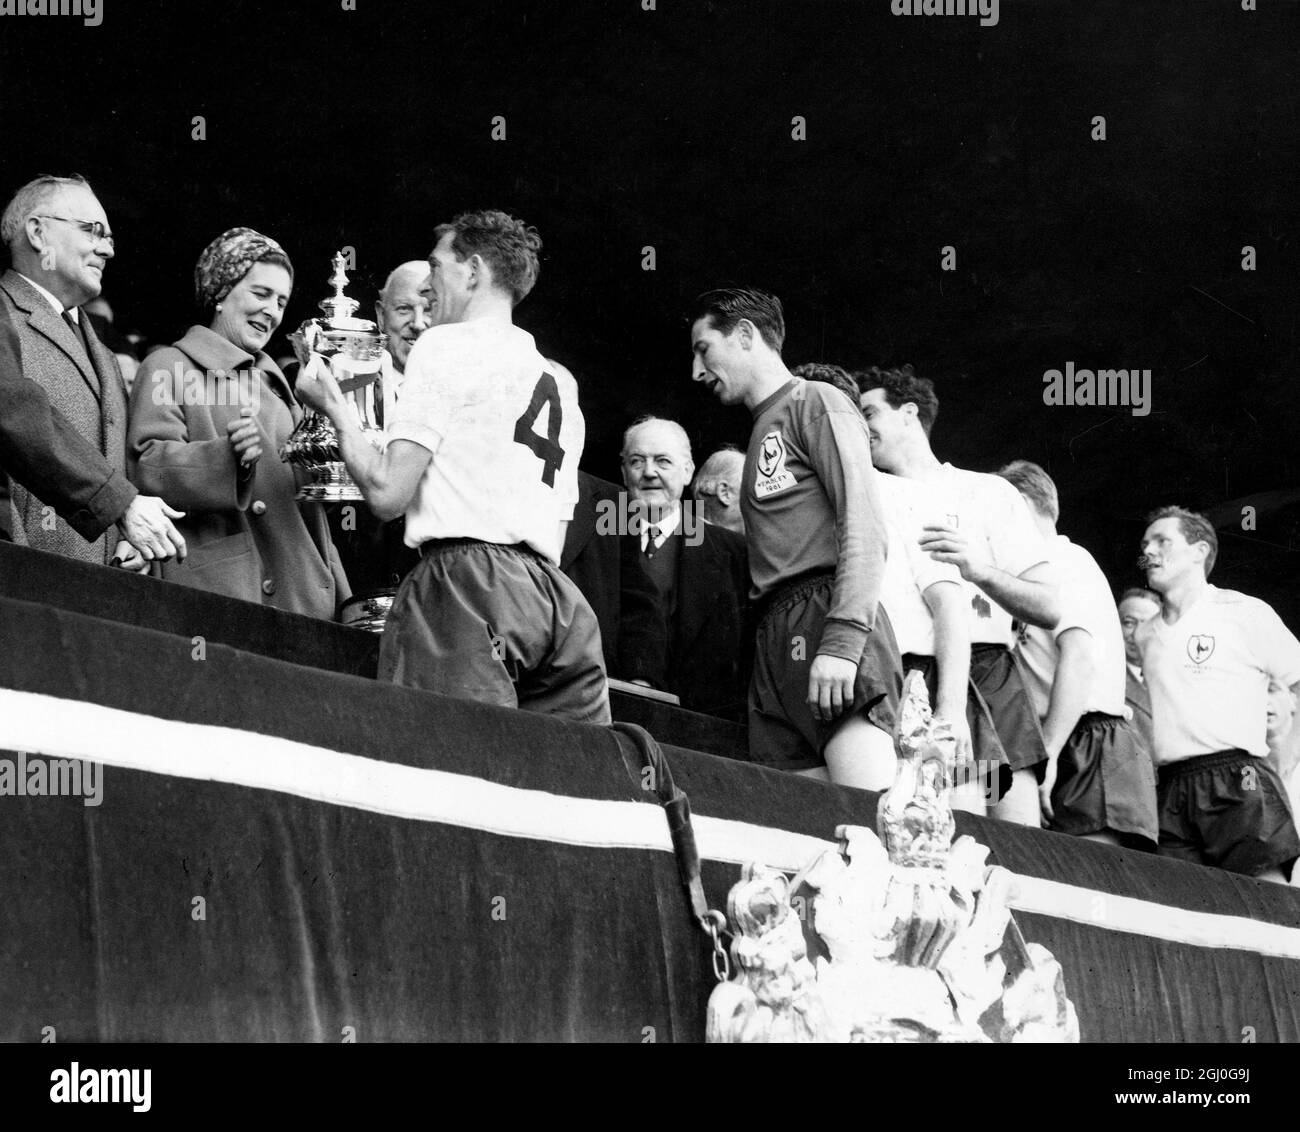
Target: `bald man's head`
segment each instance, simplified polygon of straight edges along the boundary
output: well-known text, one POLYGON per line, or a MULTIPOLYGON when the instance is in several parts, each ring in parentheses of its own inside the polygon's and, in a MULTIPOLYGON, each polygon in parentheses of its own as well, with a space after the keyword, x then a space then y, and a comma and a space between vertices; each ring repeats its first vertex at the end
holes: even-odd
POLYGON ((701 468, 695 482, 694 494, 703 504, 705 521, 744 534, 744 524, 740 506, 740 493, 745 457, 743 452, 733 448, 725 448, 712 453, 701 468))
POLYGON ((420 290, 431 273, 427 261, 417 260, 403 263, 390 274, 376 304, 376 317, 380 329, 389 335, 389 348, 396 370, 403 372, 413 344, 429 325, 428 292, 420 290))

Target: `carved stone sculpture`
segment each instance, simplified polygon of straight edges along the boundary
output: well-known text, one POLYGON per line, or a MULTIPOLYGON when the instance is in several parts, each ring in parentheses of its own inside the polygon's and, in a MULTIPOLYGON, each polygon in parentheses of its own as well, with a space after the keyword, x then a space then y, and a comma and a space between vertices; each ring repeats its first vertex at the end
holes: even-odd
POLYGON ((736 978, 716 986, 709 1004, 707 1039, 712 1042, 793 1041, 914 1042, 1079 1041, 1078 1026, 1059 963, 1039 944, 1025 944, 1007 906, 1014 879, 1005 869, 986 866, 987 848, 964 836, 956 840, 950 797, 955 741, 947 723, 932 721, 924 680, 913 672, 906 683, 896 739, 900 764, 895 782, 879 803, 877 833, 861 827, 839 826, 840 849, 822 854, 797 877, 813 895, 796 902, 811 911, 811 927, 827 954, 811 965, 791 886, 782 872, 748 864, 727 900, 736 978))

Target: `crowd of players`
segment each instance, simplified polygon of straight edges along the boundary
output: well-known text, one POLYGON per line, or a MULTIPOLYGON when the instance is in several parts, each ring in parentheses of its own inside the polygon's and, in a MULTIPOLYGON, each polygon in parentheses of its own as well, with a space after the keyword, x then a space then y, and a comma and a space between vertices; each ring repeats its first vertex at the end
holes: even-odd
POLYGON ((1118 602, 1092 555, 1060 533, 1057 488, 1042 467, 1020 459, 989 475, 941 462, 931 444, 940 405, 932 383, 909 368, 848 370, 822 363, 787 367, 781 302, 756 288, 725 288, 700 295, 690 313, 691 377, 703 391, 750 413, 748 444, 713 453, 696 473, 687 432, 670 419, 639 418, 624 433, 621 488, 578 471, 586 436, 575 378, 512 320, 537 280, 541 241, 535 230, 500 212, 466 213, 436 228, 433 253, 396 268, 380 295, 375 317, 389 337, 392 371, 375 403, 386 443, 375 447, 325 361, 314 353, 298 374, 266 354, 294 288, 291 259, 275 241, 246 227, 223 232, 202 251, 193 276, 199 318, 181 339, 144 357, 129 389, 87 310, 116 251, 108 216, 83 179, 41 177, 17 191, 0 220, 9 259, 0 293, 0 538, 326 619, 356 590, 398 587, 381 645, 381 679, 599 725, 610 722, 607 676, 674 692, 686 707, 745 723, 753 762, 879 791, 895 780, 893 732, 905 673, 918 671, 956 740, 954 805, 990 816, 1286 882, 1300 849, 1285 785, 1297 762, 1300 643, 1265 602, 1210 584, 1218 538, 1205 517, 1172 505, 1150 515, 1140 550, 1149 588, 1124 591, 1118 602), (294 498, 302 472, 275 457, 307 405, 328 416, 370 513, 359 522, 294 498))

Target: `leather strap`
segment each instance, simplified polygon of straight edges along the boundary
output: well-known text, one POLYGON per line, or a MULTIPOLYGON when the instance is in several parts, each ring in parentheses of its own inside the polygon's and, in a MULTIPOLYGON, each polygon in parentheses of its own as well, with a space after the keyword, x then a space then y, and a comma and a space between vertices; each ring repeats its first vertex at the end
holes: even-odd
POLYGON ((611 726, 625 753, 629 742, 635 748, 643 772, 647 767, 652 773, 636 775, 638 785, 652 789, 665 812, 677 861, 679 876, 686 891, 694 918, 706 931, 710 912, 700 876, 700 861, 693 830, 688 796, 675 784, 669 764, 657 740, 641 726, 616 721, 611 726))

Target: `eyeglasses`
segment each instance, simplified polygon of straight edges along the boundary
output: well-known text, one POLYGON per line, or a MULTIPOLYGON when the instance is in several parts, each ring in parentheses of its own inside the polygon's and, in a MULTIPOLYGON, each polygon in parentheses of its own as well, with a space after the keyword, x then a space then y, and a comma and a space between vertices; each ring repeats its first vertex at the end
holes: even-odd
POLYGON ((106 240, 110 248, 115 249, 115 241, 113 236, 102 222, 95 221, 90 222, 72 218, 40 214, 35 214, 38 219, 50 219, 77 225, 84 234, 90 235, 96 244, 106 240))

